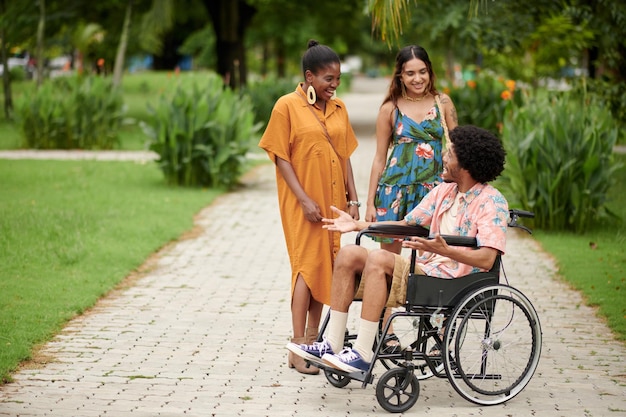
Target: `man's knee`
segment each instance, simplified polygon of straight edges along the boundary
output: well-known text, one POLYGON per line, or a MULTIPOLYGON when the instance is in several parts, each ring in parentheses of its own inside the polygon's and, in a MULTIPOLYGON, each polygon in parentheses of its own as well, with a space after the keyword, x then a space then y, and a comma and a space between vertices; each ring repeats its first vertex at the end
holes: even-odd
POLYGON ((380 249, 376 249, 369 252, 366 265, 368 269, 374 269, 382 271, 386 275, 392 275, 395 261, 395 255, 387 250, 380 249))
POLYGON ((339 251, 335 261, 335 268, 348 269, 357 273, 361 273, 367 257, 367 249, 355 244, 351 244, 343 247, 339 251))

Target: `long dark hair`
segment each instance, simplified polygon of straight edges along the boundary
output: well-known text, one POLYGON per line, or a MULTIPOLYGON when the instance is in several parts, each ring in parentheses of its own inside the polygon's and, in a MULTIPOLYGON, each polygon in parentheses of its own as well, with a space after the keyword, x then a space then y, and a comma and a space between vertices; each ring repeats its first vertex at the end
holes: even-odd
POLYGON ((424 62, 426 65, 430 78, 430 83, 426 90, 434 96, 439 94, 435 87, 435 81, 436 77, 428 54, 423 47, 415 45, 410 45, 400 49, 396 57, 395 69, 387 95, 383 103, 390 101, 397 105, 398 98, 402 96, 402 85, 401 76, 404 64, 409 61, 416 58, 424 62))
POLYGON ((340 64, 340 58, 330 47, 321 44, 317 41, 312 39, 308 41, 308 47, 302 57, 302 70, 304 75, 308 69, 315 75, 321 69, 333 63, 340 64))

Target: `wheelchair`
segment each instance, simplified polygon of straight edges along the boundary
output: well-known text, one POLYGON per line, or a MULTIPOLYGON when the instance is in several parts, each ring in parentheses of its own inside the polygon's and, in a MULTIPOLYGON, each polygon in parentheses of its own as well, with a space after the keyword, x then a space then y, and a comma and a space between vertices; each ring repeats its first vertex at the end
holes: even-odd
MULTIPOLYGON (((360 381, 363 388, 374 381, 373 369, 378 360, 387 371, 377 380, 376 397, 382 408, 389 412, 400 413, 408 410, 419 400, 419 382, 432 377, 447 378, 457 393, 468 401, 481 405, 494 405, 506 402, 522 391, 531 379, 538 365, 541 352, 542 338, 541 326, 535 308, 523 293, 510 285, 504 273, 505 284, 500 283, 500 275, 504 272, 500 254, 490 271, 476 273, 453 279, 443 279, 415 273, 416 252, 412 250, 405 305, 392 312, 387 322, 380 321, 378 337, 373 346, 374 355, 369 369, 364 372, 344 372, 326 364, 315 362, 309 363, 321 368, 330 384, 341 389, 353 380, 360 381), (391 323, 400 345, 394 348, 384 347, 391 323)), ((356 243, 360 244, 362 236, 383 236, 401 238, 415 236, 428 237, 428 230, 419 226, 402 226, 375 224, 357 234, 356 243)), ((508 226, 520 228, 530 233, 530 229, 518 223, 519 218, 535 216, 530 212, 512 209, 509 213, 508 226)), ((443 236, 449 245, 471 247, 477 247, 476 238, 457 236, 443 236)), ((321 342, 329 320, 329 312, 322 324, 318 337, 321 342)), ((356 336, 346 330, 345 345, 349 347, 356 336)))

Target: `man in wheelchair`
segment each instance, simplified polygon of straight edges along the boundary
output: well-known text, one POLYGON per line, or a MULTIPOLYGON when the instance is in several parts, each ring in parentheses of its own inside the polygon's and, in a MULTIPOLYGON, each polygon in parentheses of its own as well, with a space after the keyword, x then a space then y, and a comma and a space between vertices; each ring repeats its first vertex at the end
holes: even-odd
MULTIPOLYGON (((399 225, 420 225, 429 229, 429 238, 413 237, 403 240, 403 247, 418 250, 415 273, 448 279, 460 277, 474 272, 490 270, 498 254, 505 252, 507 223, 509 214, 507 201, 501 193, 488 183, 498 177, 504 169, 505 151, 499 139, 489 131, 473 126, 459 126, 450 132, 449 148, 444 156, 442 177, 444 182, 436 187, 401 221, 384 223, 399 225), (453 235, 475 237, 479 248, 460 247, 448 245, 441 235, 453 235)), ((379 321, 383 308, 404 305, 411 261, 399 255, 380 249, 369 250, 358 245, 347 245, 340 250, 334 264, 330 311, 327 335, 322 341, 309 345, 288 344, 287 349, 310 361, 326 364, 346 372, 368 371, 373 357, 372 347, 378 331, 379 321), (355 297, 358 275, 363 288, 361 318, 356 340, 352 348, 343 347, 349 307, 355 297)), ((345 233, 365 229, 373 223, 355 220, 348 214, 332 206, 338 218, 322 220, 329 231, 345 233)))

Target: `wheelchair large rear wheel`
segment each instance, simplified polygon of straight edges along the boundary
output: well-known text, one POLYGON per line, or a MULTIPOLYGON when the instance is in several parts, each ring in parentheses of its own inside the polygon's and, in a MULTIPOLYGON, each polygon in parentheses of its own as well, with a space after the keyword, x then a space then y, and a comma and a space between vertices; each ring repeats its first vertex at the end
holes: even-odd
POLYGON ((529 382, 537 367, 541 351, 542 335, 538 316, 530 301, 517 289, 504 285, 493 285, 476 290, 467 295, 453 312, 445 330, 443 362, 450 382, 456 391, 467 400, 482 405, 491 405, 503 403, 516 396, 529 382))

